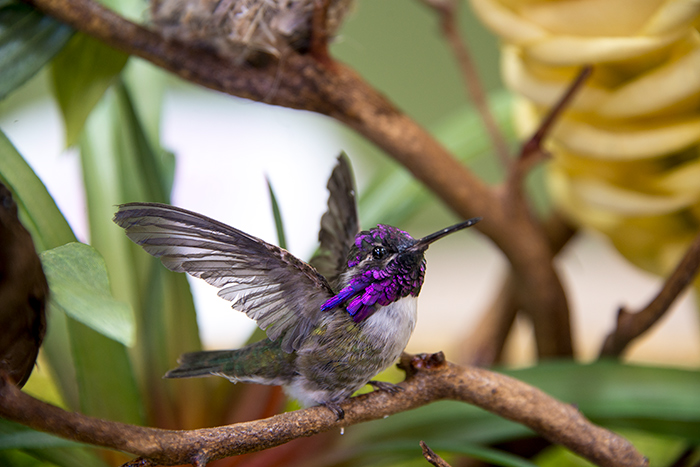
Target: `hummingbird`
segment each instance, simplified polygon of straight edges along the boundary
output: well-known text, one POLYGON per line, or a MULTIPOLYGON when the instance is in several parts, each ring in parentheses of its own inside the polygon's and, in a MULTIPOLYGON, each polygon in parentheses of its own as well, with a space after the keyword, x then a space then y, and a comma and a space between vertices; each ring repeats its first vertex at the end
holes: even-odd
POLYGON ((120 205, 113 220, 125 230, 128 237, 162 262, 170 270, 187 273, 219 288, 218 295, 232 303, 232 308, 244 312, 266 331, 267 338, 239 349, 192 352, 180 356, 178 367, 166 373, 165 378, 181 378, 214 375, 225 377, 231 381, 283 386, 286 393, 304 406, 323 405, 332 410, 340 420, 345 416, 339 404, 368 383, 376 389, 397 392, 399 386, 371 379, 396 361, 409 341, 417 320, 416 300, 423 285, 426 267, 424 255, 430 244, 447 235, 473 225, 481 219, 474 218, 418 239, 395 227, 381 224, 360 232, 356 206, 353 176, 346 156, 341 154, 328 182, 328 208, 321 220, 318 251, 307 264, 285 250, 239 230, 199 214, 168 205, 153 203, 131 203, 120 205))

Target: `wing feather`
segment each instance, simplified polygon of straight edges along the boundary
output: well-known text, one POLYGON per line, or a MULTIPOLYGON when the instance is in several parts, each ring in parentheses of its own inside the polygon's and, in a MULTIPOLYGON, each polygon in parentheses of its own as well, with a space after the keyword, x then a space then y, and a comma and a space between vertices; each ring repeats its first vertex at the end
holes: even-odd
POLYGON ((201 279, 220 289, 217 295, 232 302, 232 307, 243 312, 256 321, 272 341, 282 336, 282 348, 289 353, 297 349, 303 336, 310 331, 320 318, 320 305, 333 295, 328 282, 311 266, 284 250, 234 228, 199 214, 172 206, 155 203, 128 203, 120 206, 114 217, 115 222, 126 230, 127 236, 153 256, 158 257, 167 268, 177 272, 184 272, 201 279))
POLYGON ((329 196, 327 204, 327 210, 322 217, 319 235, 320 246, 318 251, 309 262, 329 281, 332 286, 337 287, 337 280, 342 271, 346 269, 348 251, 360 229, 357 212, 355 195, 354 178, 347 156, 343 153, 338 157, 338 161, 333 171, 327 185, 329 196))

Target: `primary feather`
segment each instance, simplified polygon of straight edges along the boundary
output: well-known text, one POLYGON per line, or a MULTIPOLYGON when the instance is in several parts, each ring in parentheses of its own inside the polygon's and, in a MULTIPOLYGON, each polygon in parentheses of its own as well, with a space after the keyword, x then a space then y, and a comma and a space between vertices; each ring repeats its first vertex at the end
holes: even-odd
POLYGON ((218 295, 232 302, 233 308, 244 312, 258 323, 272 341, 282 337, 282 347, 287 353, 298 349, 301 340, 319 321, 321 304, 333 295, 330 285, 314 268, 282 249, 208 217, 176 207, 157 203, 128 203, 120 206, 113 220, 126 230, 127 236, 150 254, 159 258, 168 269, 198 277, 219 288, 218 295), (296 278, 293 282, 288 281, 291 274, 296 278), (320 306, 307 306, 317 301, 320 306))

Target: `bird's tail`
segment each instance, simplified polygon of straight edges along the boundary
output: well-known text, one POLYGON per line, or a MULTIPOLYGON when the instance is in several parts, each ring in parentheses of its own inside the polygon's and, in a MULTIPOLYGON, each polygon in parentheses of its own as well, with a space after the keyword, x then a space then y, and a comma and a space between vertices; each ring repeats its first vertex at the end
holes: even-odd
POLYGON ((237 350, 204 351, 183 354, 179 360, 179 366, 165 374, 164 378, 182 378, 215 375, 226 377, 232 381, 240 381, 255 382, 263 384, 284 384, 296 374, 294 370, 294 361, 296 354, 285 353, 281 348, 281 340, 273 341, 265 339, 237 350))
POLYGON ((214 374, 223 373, 226 367, 231 366, 231 363, 236 357, 237 350, 224 350, 220 351, 206 351, 187 353, 182 355, 178 360, 179 366, 167 372, 163 378, 182 378, 208 376, 214 374))

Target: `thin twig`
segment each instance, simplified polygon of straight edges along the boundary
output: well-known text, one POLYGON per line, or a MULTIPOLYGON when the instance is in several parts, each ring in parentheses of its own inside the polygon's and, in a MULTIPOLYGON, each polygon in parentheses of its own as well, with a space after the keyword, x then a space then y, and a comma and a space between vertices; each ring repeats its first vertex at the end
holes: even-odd
POLYGON ((618 314, 616 328, 606 337, 600 353, 601 357, 619 357, 631 342, 649 329, 665 315, 672 304, 680 294, 693 280, 697 273, 700 266, 700 235, 698 235, 691 244, 686 253, 673 272, 668 278, 660 291, 645 308, 637 312, 632 312, 623 307, 619 309, 618 314))
POLYGON ((553 107, 549 111, 534 134, 522 145, 518 160, 518 166, 511 174, 511 178, 517 179, 516 183, 520 184, 524 175, 534 163, 547 155, 543 147, 543 142, 551 131, 553 126, 560 117, 563 112, 567 109, 571 101, 592 73, 593 69, 591 66, 586 66, 579 73, 569 86, 566 91, 553 107))
POLYGON ((428 446, 424 441, 420 441, 420 444, 424 458, 431 464, 436 467, 452 467, 428 446))
POLYGON ((467 92, 479 113, 490 138, 496 154, 503 167, 509 167, 512 160, 506 139, 491 112, 487 99, 487 95, 479 77, 478 71, 467 46, 460 36, 457 24, 457 2, 453 0, 422 0, 424 4, 433 9, 439 14, 441 22, 442 32, 450 46, 460 68, 467 92))
POLYGON ((419 407, 438 400, 455 400, 475 405, 504 418, 526 425, 551 442, 561 444, 581 456, 601 466, 645 466, 649 463, 627 440, 588 421, 574 406, 559 401, 531 386, 507 376, 472 367, 464 367, 446 362, 442 353, 427 355, 402 355, 400 366, 407 374, 407 379, 400 385, 404 391, 395 394, 379 391, 349 399, 341 405, 346 417, 339 421, 333 412, 324 407, 316 407, 277 415, 266 419, 219 427, 185 431, 157 429, 108 421, 69 412, 31 397, 6 380, 0 381, 0 416, 36 429, 77 441, 127 452, 143 458, 147 465, 167 465, 190 464, 201 466, 213 460, 271 448, 295 439, 380 418, 419 407))

